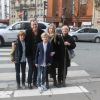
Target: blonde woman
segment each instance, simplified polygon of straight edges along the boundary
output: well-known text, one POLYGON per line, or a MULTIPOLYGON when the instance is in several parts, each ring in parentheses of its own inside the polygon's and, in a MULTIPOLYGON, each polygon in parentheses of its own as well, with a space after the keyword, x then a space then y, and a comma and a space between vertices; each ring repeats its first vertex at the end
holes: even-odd
MULTIPOLYGON (((57 86, 57 81, 56 81, 56 68, 57 68, 57 62, 58 62, 58 58, 57 55, 59 54, 57 53, 58 45, 57 45, 57 36, 55 32, 56 27, 55 26, 54 24, 52 24, 49 26, 47 31, 49 34, 50 35, 50 39, 49 39, 53 47, 54 52, 55 51, 55 53, 53 57, 53 62, 51 66, 48 70, 49 70, 50 73, 53 79, 53 84, 54 86, 57 86)), ((48 77, 47 77, 47 86, 48 86, 48 77)), ((47 75, 48 76, 48 75, 47 75)))

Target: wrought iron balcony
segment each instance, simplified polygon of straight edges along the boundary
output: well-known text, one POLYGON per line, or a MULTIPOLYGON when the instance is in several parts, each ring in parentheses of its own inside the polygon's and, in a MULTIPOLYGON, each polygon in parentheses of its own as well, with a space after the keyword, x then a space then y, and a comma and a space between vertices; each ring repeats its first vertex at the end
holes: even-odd
POLYGON ((26 10, 32 8, 36 8, 36 5, 34 4, 21 4, 19 5, 15 5, 15 9, 18 10, 26 10))

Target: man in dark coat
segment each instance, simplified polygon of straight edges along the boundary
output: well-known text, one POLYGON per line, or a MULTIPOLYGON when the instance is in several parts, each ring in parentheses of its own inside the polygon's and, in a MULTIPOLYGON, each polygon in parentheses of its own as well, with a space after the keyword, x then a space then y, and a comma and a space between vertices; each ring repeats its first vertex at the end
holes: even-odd
POLYGON ((33 80, 33 85, 36 86, 37 74, 37 69, 35 65, 35 56, 37 45, 41 40, 41 35, 44 31, 38 28, 38 23, 35 19, 31 19, 30 21, 31 27, 30 29, 26 30, 26 36, 25 40, 26 44, 26 55, 29 67, 28 74, 28 86, 31 90, 32 86, 32 84, 31 84, 33 80))
POLYGON ((67 75, 68 67, 70 66, 71 60, 69 57, 68 50, 74 49, 76 46, 75 42, 71 36, 69 34, 68 36, 69 29, 67 25, 65 25, 61 28, 62 32, 62 35, 61 33, 60 40, 63 42, 60 42, 60 45, 58 51, 59 49, 59 51, 58 55, 59 53, 58 58, 59 58, 58 67, 58 85, 61 86, 65 86, 65 80, 67 75))

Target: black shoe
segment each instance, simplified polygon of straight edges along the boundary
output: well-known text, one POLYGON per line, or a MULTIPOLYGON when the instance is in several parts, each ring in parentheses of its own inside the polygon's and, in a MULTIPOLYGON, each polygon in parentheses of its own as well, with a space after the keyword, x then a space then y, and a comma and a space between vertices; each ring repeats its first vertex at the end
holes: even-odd
POLYGON ((22 84, 22 89, 25 89, 26 88, 25 84, 22 84))
POLYGON ((60 82, 59 81, 57 86, 58 88, 62 87, 62 83, 60 82))
POLYGON ((21 88, 20 84, 17 84, 17 89, 21 89, 21 88))
POLYGON ((57 81, 54 81, 53 85, 57 87, 57 81))
POLYGON ((32 85, 30 84, 28 84, 28 88, 31 89, 32 89, 32 85))
POLYGON ((35 83, 33 83, 33 87, 37 87, 37 84, 35 83))
POLYGON ((49 83, 46 83, 46 88, 49 89, 49 83))

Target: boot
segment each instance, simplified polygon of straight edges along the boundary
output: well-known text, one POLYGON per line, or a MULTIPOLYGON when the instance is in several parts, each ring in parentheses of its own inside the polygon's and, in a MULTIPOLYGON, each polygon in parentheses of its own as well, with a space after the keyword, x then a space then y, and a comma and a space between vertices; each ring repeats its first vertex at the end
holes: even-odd
POLYGON ((54 80, 53 85, 57 87, 57 82, 58 81, 54 80))
POLYGON ((49 82, 46 82, 46 88, 49 89, 49 82))
POLYGON ((32 85, 30 84, 28 84, 28 88, 31 89, 32 89, 32 85))

